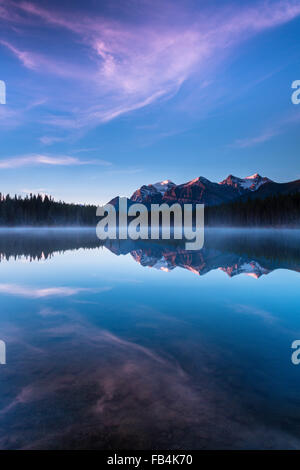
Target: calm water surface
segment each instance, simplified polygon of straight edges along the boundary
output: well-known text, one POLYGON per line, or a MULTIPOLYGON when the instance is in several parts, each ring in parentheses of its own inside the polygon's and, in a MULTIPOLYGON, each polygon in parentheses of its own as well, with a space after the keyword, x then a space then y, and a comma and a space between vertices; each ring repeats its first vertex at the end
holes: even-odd
POLYGON ((7 350, 6 365, 0 365, 0 449, 241 449, 300 448, 300 367, 291 363, 291 343, 300 337, 300 233, 296 231, 253 231, 207 231, 204 249, 198 252, 186 252, 181 245, 130 241, 99 243, 93 230, 22 230, 0 232, 0 339, 5 341, 7 350))

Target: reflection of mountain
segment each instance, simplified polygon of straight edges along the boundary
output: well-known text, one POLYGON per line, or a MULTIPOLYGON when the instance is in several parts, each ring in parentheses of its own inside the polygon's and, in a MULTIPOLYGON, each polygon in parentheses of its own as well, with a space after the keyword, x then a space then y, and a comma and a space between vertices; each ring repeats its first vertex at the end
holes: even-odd
POLYGON ((257 260, 250 259, 246 256, 240 256, 236 254, 212 249, 203 249, 199 251, 187 251, 179 247, 171 249, 169 247, 161 248, 151 246, 134 250, 130 252, 135 261, 145 267, 151 267, 168 272, 177 267, 181 267, 199 275, 203 275, 212 270, 218 269, 222 270, 232 277, 238 274, 245 273, 252 275, 258 278, 263 274, 268 274, 271 270, 261 264, 257 260))
POLYGON ((300 246, 299 241, 300 235, 298 231, 277 231, 263 230, 250 232, 246 230, 207 230, 205 234, 205 242, 204 247, 201 251, 185 250, 183 241, 151 240, 138 241, 126 240, 108 240, 103 242, 98 239, 94 230, 83 229, 63 230, 54 230, 35 229, 31 230, 0 231, 0 260, 5 259, 24 257, 30 260, 45 260, 49 258, 55 253, 62 253, 69 250, 88 249, 95 249, 104 246, 117 256, 130 254, 134 260, 144 267, 150 267, 167 272, 179 267, 186 269, 199 275, 203 275, 212 270, 220 269, 231 277, 244 273, 257 278, 278 268, 300 271, 300 246))
POLYGON ((181 245, 143 242, 120 241, 110 241, 104 244, 108 249, 117 255, 130 253, 134 260, 145 267, 150 267, 168 272, 177 267, 181 267, 202 276, 212 270, 219 269, 225 272, 231 277, 243 273, 257 278, 276 269, 288 269, 300 272, 300 249, 298 243, 298 233, 286 237, 282 234, 275 235, 266 231, 256 235, 245 236, 244 232, 234 231, 227 234, 215 234, 211 237, 206 237, 205 247, 199 251, 187 251, 181 245))
POLYGON ((261 275, 266 274, 267 274, 271 271, 262 266, 256 261, 253 260, 248 262, 243 262, 237 263, 232 266, 228 267, 220 267, 220 269, 227 273, 230 277, 232 277, 238 274, 242 274, 243 273, 258 279, 261 275))

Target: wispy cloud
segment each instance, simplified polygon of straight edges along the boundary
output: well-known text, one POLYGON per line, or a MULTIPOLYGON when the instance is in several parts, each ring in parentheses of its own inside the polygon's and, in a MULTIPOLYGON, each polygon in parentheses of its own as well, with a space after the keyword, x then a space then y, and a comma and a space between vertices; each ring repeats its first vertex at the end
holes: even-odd
POLYGON ((42 144, 47 145, 51 145, 55 143, 61 142, 61 141, 65 140, 64 138, 53 136, 43 136, 39 138, 39 140, 42 144))
POLYGON ((32 155, 28 155, 5 159, 0 159, 0 169, 8 169, 21 167, 26 166, 44 165, 53 166, 63 166, 86 165, 97 165, 110 166, 111 164, 110 162, 103 160, 81 160, 75 157, 67 156, 52 156, 40 154, 36 154, 32 155))
POLYGON ((280 130, 276 129, 272 129, 274 130, 268 130, 256 136, 251 137, 243 139, 239 139, 234 142, 233 147, 244 148, 252 147, 256 145, 264 143, 268 141, 280 133, 280 130))
POLYGON ((19 191, 23 194, 29 195, 32 194, 40 194, 41 196, 45 196, 51 194, 44 188, 40 188, 34 189, 24 188, 19 191))
POLYGON ((1 130, 8 129, 13 129, 19 126, 22 121, 22 117, 20 112, 10 108, 9 106, 2 106, 1 104, 0 109, 0 118, 1 130))
POLYGON ((0 17, 21 28, 29 24, 38 28, 46 26, 68 31, 75 39, 72 44, 76 44, 76 60, 65 65, 64 58, 58 55, 54 58, 27 47, 13 44, 6 38, 1 41, 21 62, 24 66, 38 73, 50 72, 55 75, 82 81, 82 98, 76 87, 69 87, 67 101, 64 96, 64 90, 57 88, 53 100, 57 99, 61 108, 65 111, 47 119, 48 124, 73 129, 107 122, 126 114, 146 107, 164 99, 171 99, 192 76, 200 77, 205 84, 208 67, 216 67, 243 41, 261 32, 288 22, 300 15, 300 3, 294 0, 257 1, 250 5, 243 5, 239 9, 221 6, 217 13, 212 14, 210 10, 198 12, 186 5, 167 2, 141 2, 139 6, 140 17, 138 22, 116 19, 109 19, 98 15, 85 14, 72 8, 72 12, 53 6, 45 8, 34 2, 1 2, 0 17), (73 99, 69 98, 70 89, 75 89, 73 99), (170 21, 170 4, 172 8, 172 21, 170 21), (81 59, 85 66, 79 65, 81 59))
POLYGON ((82 68, 77 66, 71 62, 61 61, 56 58, 51 58, 45 55, 30 50, 26 50, 19 48, 10 42, 0 39, 0 45, 4 46, 22 63, 24 67, 41 74, 52 74, 59 77, 70 78, 74 80, 83 80, 87 79, 87 73, 84 72, 82 68))
POLYGON ((252 147, 257 145, 262 144, 284 133, 289 126, 300 122, 300 113, 296 111, 291 113, 288 115, 281 117, 278 120, 274 121, 272 125, 263 130, 257 135, 241 139, 237 139, 230 147, 245 148, 252 147))
POLYGON ((23 51, 14 46, 8 42, 3 40, 0 40, 0 44, 6 47, 21 61, 24 66, 30 69, 34 69, 38 66, 37 62, 34 58, 34 54, 31 54, 33 53, 27 51, 23 51))
POLYGON ((257 316, 262 318, 263 320, 268 321, 274 321, 275 317, 269 312, 261 308, 246 304, 237 304, 232 306, 233 311, 244 314, 257 316))
POLYGON ((143 169, 141 168, 122 168, 118 169, 106 170, 105 173, 107 175, 131 175, 139 173, 143 171, 143 169))
POLYGON ((0 286, 0 293, 29 298, 33 298, 35 299, 49 297, 67 297, 75 295, 79 293, 87 292, 92 293, 97 293, 106 291, 111 289, 110 287, 98 288, 94 289, 90 288, 70 287, 59 287, 37 288, 29 286, 1 283, 0 286))

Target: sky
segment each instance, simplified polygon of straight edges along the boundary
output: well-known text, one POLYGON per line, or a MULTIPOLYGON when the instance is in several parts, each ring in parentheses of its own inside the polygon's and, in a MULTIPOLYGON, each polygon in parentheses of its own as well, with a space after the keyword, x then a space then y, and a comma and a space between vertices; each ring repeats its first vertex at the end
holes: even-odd
POLYGON ((257 172, 279 182, 300 179, 300 106, 292 103, 292 83, 300 78, 300 0, 225 0, 72 0, 24 1, 0 0, 0 79, 6 83, 6 104, 0 104, 0 192, 24 195, 32 192, 52 195, 56 199, 71 202, 104 204, 117 195, 129 196, 142 185, 170 179, 179 185, 202 175, 213 181, 221 181, 230 174, 243 177, 257 172))

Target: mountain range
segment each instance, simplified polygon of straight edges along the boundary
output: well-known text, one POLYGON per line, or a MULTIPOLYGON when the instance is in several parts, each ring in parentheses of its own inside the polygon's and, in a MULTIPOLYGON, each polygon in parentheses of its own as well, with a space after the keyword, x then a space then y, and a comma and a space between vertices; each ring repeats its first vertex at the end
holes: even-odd
MULTIPOLYGON (((288 183, 278 183, 256 173, 245 178, 241 178, 231 175, 220 182, 213 182, 202 176, 196 178, 186 183, 177 185, 170 180, 165 180, 154 184, 144 185, 137 189, 128 200, 129 204, 136 203, 151 204, 160 203, 174 204, 172 203, 187 204, 192 204, 201 203, 207 206, 212 206, 239 201, 244 201, 257 198, 261 199, 282 194, 291 194, 300 192, 300 180, 296 180, 288 183)), ((114 198, 111 203, 117 206, 118 202, 118 198, 114 198)))

